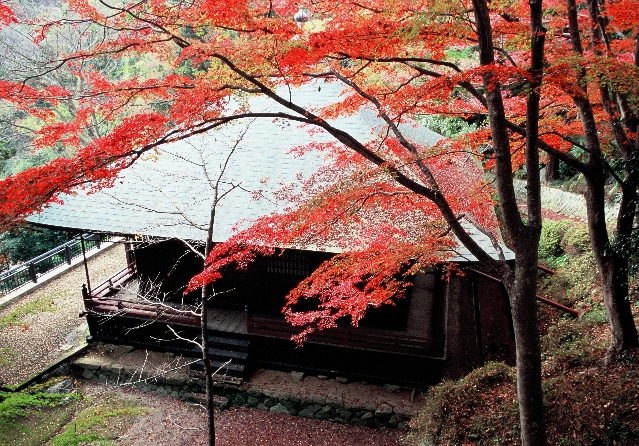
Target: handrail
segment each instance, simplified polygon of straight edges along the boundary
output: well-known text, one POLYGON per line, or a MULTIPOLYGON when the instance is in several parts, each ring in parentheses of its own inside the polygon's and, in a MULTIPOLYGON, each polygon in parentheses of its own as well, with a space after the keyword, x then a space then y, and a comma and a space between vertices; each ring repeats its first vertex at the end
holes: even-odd
POLYGON ((90 292, 83 285, 83 297, 86 313, 82 314, 89 314, 115 316, 126 316, 148 320, 155 320, 186 325, 197 326, 201 323, 199 317, 189 312, 190 308, 179 304, 173 306, 162 303, 157 303, 117 297, 107 294, 116 289, 135 276, 136 270, 134 266, 127 266, 99 285, 90 292))
POLYGON ((556 273, 555 271, 548 268, 542 265, 538 264, 537 267, 540 270, 546 273, 551 275, 555 275, 556 273))
MULTIPOLYGON (((538 295, 535 296, 537 300, 544 303, 570 314, 574 317, 579 317, 579 311, 538 295)), ((503 284, 501 280, 495 277, 473 268, 467 268, 467 270, 472 272, 496 283, 503 284)))
POLYGON ((129 265, 118 272, 113 275, 113 276, 101 283, 97 286, 91 290, 90 298, 100 298, 102 293, 127 281, 136 274, 135 266, 129 265))
POLYGON ((115 298, 98 298, 94 299, 85 300, 85 305, 86 311, 90 314, 109 316, 125 316, 150 320, 175 323, 194 326, 199 326, 200 322, 200 318, 196 315, 192 314, 187 310, 176 308, 163 304, 156 304, 152 303, 127 301, 115 298))
POLYGON ((112 237, 108 235, 99 236, 101 234, 82 234, 66 242, 19 265, 13 267, 0 273, 0 295, 9 293, 28 283, 37 283, 39 277, 66 263, 70 265, 73 259, 82 255, 81 245, 82 240, 95 243, 99 249, 101 241, 107 241, 112 237))

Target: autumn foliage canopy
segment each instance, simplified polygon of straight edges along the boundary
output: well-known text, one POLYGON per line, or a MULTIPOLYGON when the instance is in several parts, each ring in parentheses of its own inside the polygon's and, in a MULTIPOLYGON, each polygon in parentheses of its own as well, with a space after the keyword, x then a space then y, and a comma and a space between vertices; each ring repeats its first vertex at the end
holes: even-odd
MULTIPOLYGON (((212 251, 205 271, 191 281, 194 288, 214 281, 229 264, 241 267, 273 247, 308 246, 321 239, 345 250, 290 294, 291 306, 304 296, 323 296, 320 308, 302 321, 330 327, 339 317, 349 313, 357 323, 367 307, 389 302, 406 287, 401 279, 445 258, 441 248, 451 247, 453 232, 479 260, 490 260, 467 234, 460 222, 462 215, 492 235, 495 231, 491 182, 480 172, 493 166, 490 131, 486 126, 486 74, 502 86, 515 171, 524 161, 526 100, 530 94, 530 29, 527 1, 496 1, 489 4, 495 42, 500 42, 495 63, 489 66, 479 64, 477 35, 472 3, 431 0, 299 1, 219 0, 118 2, 69 0, 70 14, 38 23, 18 23, 19 13, 0 3, 0 25, 29 28, 35 45, 45 45, 52 35, 67 28, 85 28, 102 36, 80 49, 61 53, 25 78, 0 79, 0 98, 35 116, 41 122, 32 146, 35 150, 60 144, 76 147, 75 155, 4 179, 0 184, 0 224, 7 229, 77 187, 107 188, 120 172, 152 148, 248 117, 263 119, 289 119, 309 130, 330 133, 338 143, 320 148, 334 161, 331 186, 293 197, 290 213, 264 219, 212 251), (399 127, 418 116, 435 114, 478 122, 477 130, 429 148, 414 144, 402 134, 399 127), (319 79, 341 83, 345 89, 340 102, 327 107, 305 108, 290 102, 285 90, 319 79), (386 123, 381 137, 364 144, 330 123, 333 117, 358 112, 362 107, 373 111, 386 123), (262 94, 283 106, 287 112, 255 114, 246 106, 227 111, 229 97, 242 98, 262 94), (59 85, 35 86, 33 80, 62 66, 72 70, 82 86, 72 89, 59 85), (154 67, 136 76, 103 72, 101 62, 106 58, 132 61, 154 67), (108 126, 109 132, 83 145, 79 136, 95 125, 108 126), (62 119, 53 110, 66 101, 74 101, 77 111, 71 119, 62 119)), ((541 93, 539 133, 544 150, 557 155, 568 154, 580 145, 581 124, 573 101, 584 91, 575 87, 583 82, 603 83, 638 100, 639 74, 635 55, 639 0, 611 1, 602 6, 607 27, 616 37, 607 43, 596 40, 588 14, 578 5, 577 17, 591 45, 576 56, 567 33, 568 9, 566 1, 545 1, 546 55, 541 93)), ((614 132, 596 88, 589 90, 606 154, 614 152, 614 132)))

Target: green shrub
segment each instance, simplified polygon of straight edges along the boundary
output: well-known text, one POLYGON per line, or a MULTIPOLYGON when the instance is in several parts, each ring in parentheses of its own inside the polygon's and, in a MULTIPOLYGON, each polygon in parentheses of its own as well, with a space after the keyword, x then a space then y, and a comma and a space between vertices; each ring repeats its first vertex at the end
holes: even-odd
POLYGON ((570 220, 560 220, 558 221, 544 220, 542 228, 539 246, 539 256, 544 259, 557 257, 561 256, 564 252, 562 245, 562 241, 566 233, 574 224, 574 222, 570 220))
POLYGON ((588 331, 588 326, 592 325, 590 321, 568 320, 564 319, 559 321, 554 325, 550 326, 547 333, 541 338, 545 373, 555 374, 570 369, 577 368, 594 367, 600 363, 606 347, 605 340, 595 339, 588 331))
POLYGON ((601 289, 598 271, 592 252, 587 252, 583 254, 575 256, 563 256, 555 259, 563 259, 563 263, 556 266, 556 274, 555 274, 544 279, 544 286, 540 289, 540 293, 544 296, 565 305, 576 307, 581 311, 583 306, 590 307, 594 297, 601 295, 601 289))
POLYGON ((66 231, 58 231, 42 228, 36 229, 29 227, 24 227, 14 231, 0 234, 0 251, 7 256, 14 264, 27 261, 56 247, 67 241, 66 231))
POLYGON ((569 254, 574 255, 590 251, 590 240, 587 226, 584 224, 579 224, 575 223, 568 228, 561 242, 561 245, 564 251, 569 254))
POLYGON ((418 115, 417 121, 435 132, 440 134, 447 138, 456 138, 457 136, 477 130, 477 127, 471 124, 458 117, 452 117, 441 115, 418 115))

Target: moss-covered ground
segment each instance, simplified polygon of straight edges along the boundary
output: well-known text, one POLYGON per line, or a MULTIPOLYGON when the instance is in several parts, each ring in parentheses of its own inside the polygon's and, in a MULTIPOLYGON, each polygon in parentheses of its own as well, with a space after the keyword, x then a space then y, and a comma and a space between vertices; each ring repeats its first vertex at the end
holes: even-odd
POLYGON ((44 391, 49 382, 44 385, 38 385, 21 392, 0 393, 0 446, 37 446, 48 444, 55 446, 67 446, 83 444, 100 445, 110 445, 124 433, 133 417, 147 413, 150 409, 139 406, 113 393, 103 395, 99 398, 90 398, 78 393, 68 394, 50 394, 44 391))

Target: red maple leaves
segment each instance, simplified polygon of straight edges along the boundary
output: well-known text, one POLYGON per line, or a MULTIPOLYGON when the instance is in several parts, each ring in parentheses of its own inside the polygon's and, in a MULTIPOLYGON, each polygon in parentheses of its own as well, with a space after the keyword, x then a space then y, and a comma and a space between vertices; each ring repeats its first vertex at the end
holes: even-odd
MULTIPOLYGON (((428 149, 409 140, 399 128, 420 113, 464 117, 486 115, 486 92, 482 79, 488 73, 494 85, 500 84, 506 110, 514 170, 523 164, 525 140, 520 129, 525 125, 530 75, 528 6, 525 1, 490 5, 496 51, 494 64, 480 66, 477 55, 477 36, 470 2, 406 1, 347 2, 328 0, 307 5, 312 20, 299 27, 292 18, 301 5, 292 1, 197 0, 189 3, 157 1, 96 6, 87 0, 69 0, 69 8, 75 12, 71 25, 86 24, 105 30, 91 48, 57 56, 56 65, 70 67, 85 87, 76 93, 30 80, 0 80, 0 96, 43 122, 33 146, 69 145, 79 147, 76 155, 1 181, 0 225, 10 226, 72 188, 93 183, 102 188, 142 153, 158 144, 226 124, 241 116, 293 119, 330 133, 337 142, 298 149, 321 150, 334 159, 331 188, 305 184, 306 195, 297 196, 290 213, 258 221, 254 228, 215 248, 206 270, 192 281, 192 288, 214 281, 227 264, 243 266, 272 247, 320 245, 348 250, 310 278, 291 298, 291 305, 303 296, 324 296, 319 312, 305 320, 324 327, 348 310, 356 322, 368 305, 376 306, 401 293, 404 272, 441 260, 437 251, 451 240, 437 237, 464 212, 492 231, 494 227, 492 190, 482 178, 482 167, 491 168, 491 132, 484 128, 428 149), (337 105, 305 107, 290 101, 288 89, 319 78, 343 83, 345 92, 337 105), (329 123, 331 118, 357 113, 364 106, 383 122, 370 130, 375 137, 355 137, 329 123), (120 76, 100 69, 105 58, 127 62, 143 60, 150 69, 138 76, 120 76), (249 108, 247 98, 259 94, 283 107, 279 116, 254 114, 249 108), (96 115, 114 128, 108 135, 84 144, 79 136, 96 115), (54 111, 63 100, 78 104, 71 120, 58 121, 54 111)), ((567 35, 567 14, 565 1, 545 1, 544 26, 547 30, 545 79, 540 88, 540 139, 548 147, 567 154, 578 142, 581 128, 573 101, 581 95, 590 97, 603 141, 613 141, 613 131, 596 88, 584 89, 577 75, 581 67, 588 73, 583 82, 604 83, 634 99, 638 96, 639 74, 634 54, 639 13, 638 0, 622 0, 605 4, 604 15, 616 37, 607 43, 597 41, 586 13, 577 16, 583 28, 584 53, 576 56, 567 35)), ((62 20, 35 25, 36 42, 44 42, 53 31, 70 23, 62 20)), ((0 2, 0 25, 9 26, 17 20, 10 8, 0 2)))
POLYGON ((3 3, 5 2, 0 2, 0 25, 4 26, 8 25, 12 23, 17 23, 18 21, 12 9, 7 5, 3 3))

